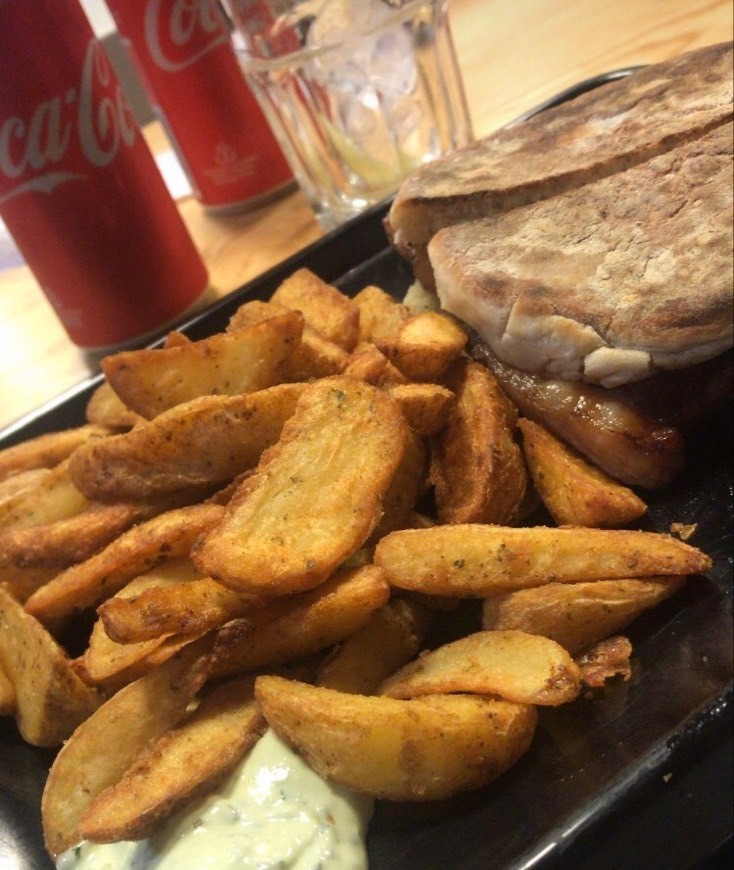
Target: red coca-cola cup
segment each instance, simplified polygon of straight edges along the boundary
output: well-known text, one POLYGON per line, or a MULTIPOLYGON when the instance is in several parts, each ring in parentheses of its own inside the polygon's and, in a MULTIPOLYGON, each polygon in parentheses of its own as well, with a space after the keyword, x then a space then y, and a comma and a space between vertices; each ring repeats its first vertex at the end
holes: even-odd
POLYGON ((0 213, 16 243, 74 343, 87 350, 106 350, 142 339, 177 319, 200 298, 207 286, 207 272, 143 138, 116 75, 77 0, 3 0, 0 9, 0 213))
POLYGON ((156 111, 166 128, 199 200, 210 211, 233 211, 255 206, 295 185, 291 171, 256 99, 248 87, 232 46, 227 22, 216 0, 106 0, 121 36, 156 111))

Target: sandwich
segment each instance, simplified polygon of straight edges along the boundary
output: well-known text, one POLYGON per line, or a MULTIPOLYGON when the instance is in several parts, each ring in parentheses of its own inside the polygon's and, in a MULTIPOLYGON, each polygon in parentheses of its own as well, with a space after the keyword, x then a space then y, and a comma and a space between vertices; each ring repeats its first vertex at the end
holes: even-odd
POLYGON ((433 289, 432 269, 427 256, 427 244, 439 229, 460 222, 492 215, 559 194, 642 163, 731 119, 734 75, 731 43, 720 43, 645 68, 501 130, 423 166, 410 175, 397 192, 385 222, 387 233, 397 250, 412 263, 416 277, 427 291, 433 289))
POLYGON ((732 44, 703 49, 605 86, 602 95, 572 101, 549 115, 547 138, 543 134, 543 114, 451 155, 436 175, 427 167, 412 176, 397 195, 388 221, 422 213, 425 220, 412 224, 410 253, 417 275, 425 275, 442 308, 459 318, 470 329, 472 354, 490 367, 523 415, 541 422, 609 473, 627 484, 653 488, 669 483, 683 464, 683 429, 732 395, 732 246, 732 44), (450 163, 458 183, 454 200, 438 181, 450 163), (539 151, 531 167, 524 163, 542 140, 555 143, 557 155, 539 151), (430 176, 426 196, 417 196, 422 180, 430 176), (466 154, 469 172, 460 170, 466 154), (513 169, 512 152, 521 164, 513 169))

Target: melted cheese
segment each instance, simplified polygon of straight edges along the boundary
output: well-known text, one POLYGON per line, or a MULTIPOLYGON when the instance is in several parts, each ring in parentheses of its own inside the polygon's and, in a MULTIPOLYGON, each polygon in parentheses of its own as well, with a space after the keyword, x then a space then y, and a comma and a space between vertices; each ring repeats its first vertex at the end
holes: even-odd
POLYGON ((149 867, 164 870, 185 867, 189 870, 228 870, 232 868, 315 870, 364 870, 367 866, 365 839, 367 824, 373 808, 372 800, 325 781, 316 774, 271 731, 267 731, 220 791, 195 802, 169 820, 152 839, 101 845, 84 842, 62 854, 57 861, 57 870, 142 870, 149 867))

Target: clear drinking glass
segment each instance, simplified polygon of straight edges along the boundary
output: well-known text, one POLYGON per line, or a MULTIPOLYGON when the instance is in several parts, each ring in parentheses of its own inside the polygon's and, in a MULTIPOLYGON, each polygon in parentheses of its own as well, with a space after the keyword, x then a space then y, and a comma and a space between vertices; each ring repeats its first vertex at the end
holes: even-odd
POLYGON ((447 16, 448 0, 228 0, 243 70, 264 111, 297 179, 323 227, 329 229, 390 196, 414 168, 468 142, 473 135, 447 16))

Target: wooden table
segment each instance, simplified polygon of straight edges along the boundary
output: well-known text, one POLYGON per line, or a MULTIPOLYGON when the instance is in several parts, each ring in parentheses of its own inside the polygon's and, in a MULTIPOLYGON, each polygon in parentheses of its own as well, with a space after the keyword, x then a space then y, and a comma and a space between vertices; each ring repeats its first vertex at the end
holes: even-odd
MULTIPOLYGON (((451 23, 476 135, 483 135, 581 79, 613 69, 658 61, 705 44, 732 39, 732 0, 452 0, 451 23)), ((21 266, 0 271, 0 429, 87 378, 97 366, 69 341, 28 268, 21 266)), ((217 218, 205 214, 193 198, 185 198, 178 204, 209 269, 213 297, 221 297, 320 237, 321 231, 301 192, 296 192, 264 208, 233 217, 217 218)), ((145 130, 153 149, 167 147, 158 126, 145 130)))

